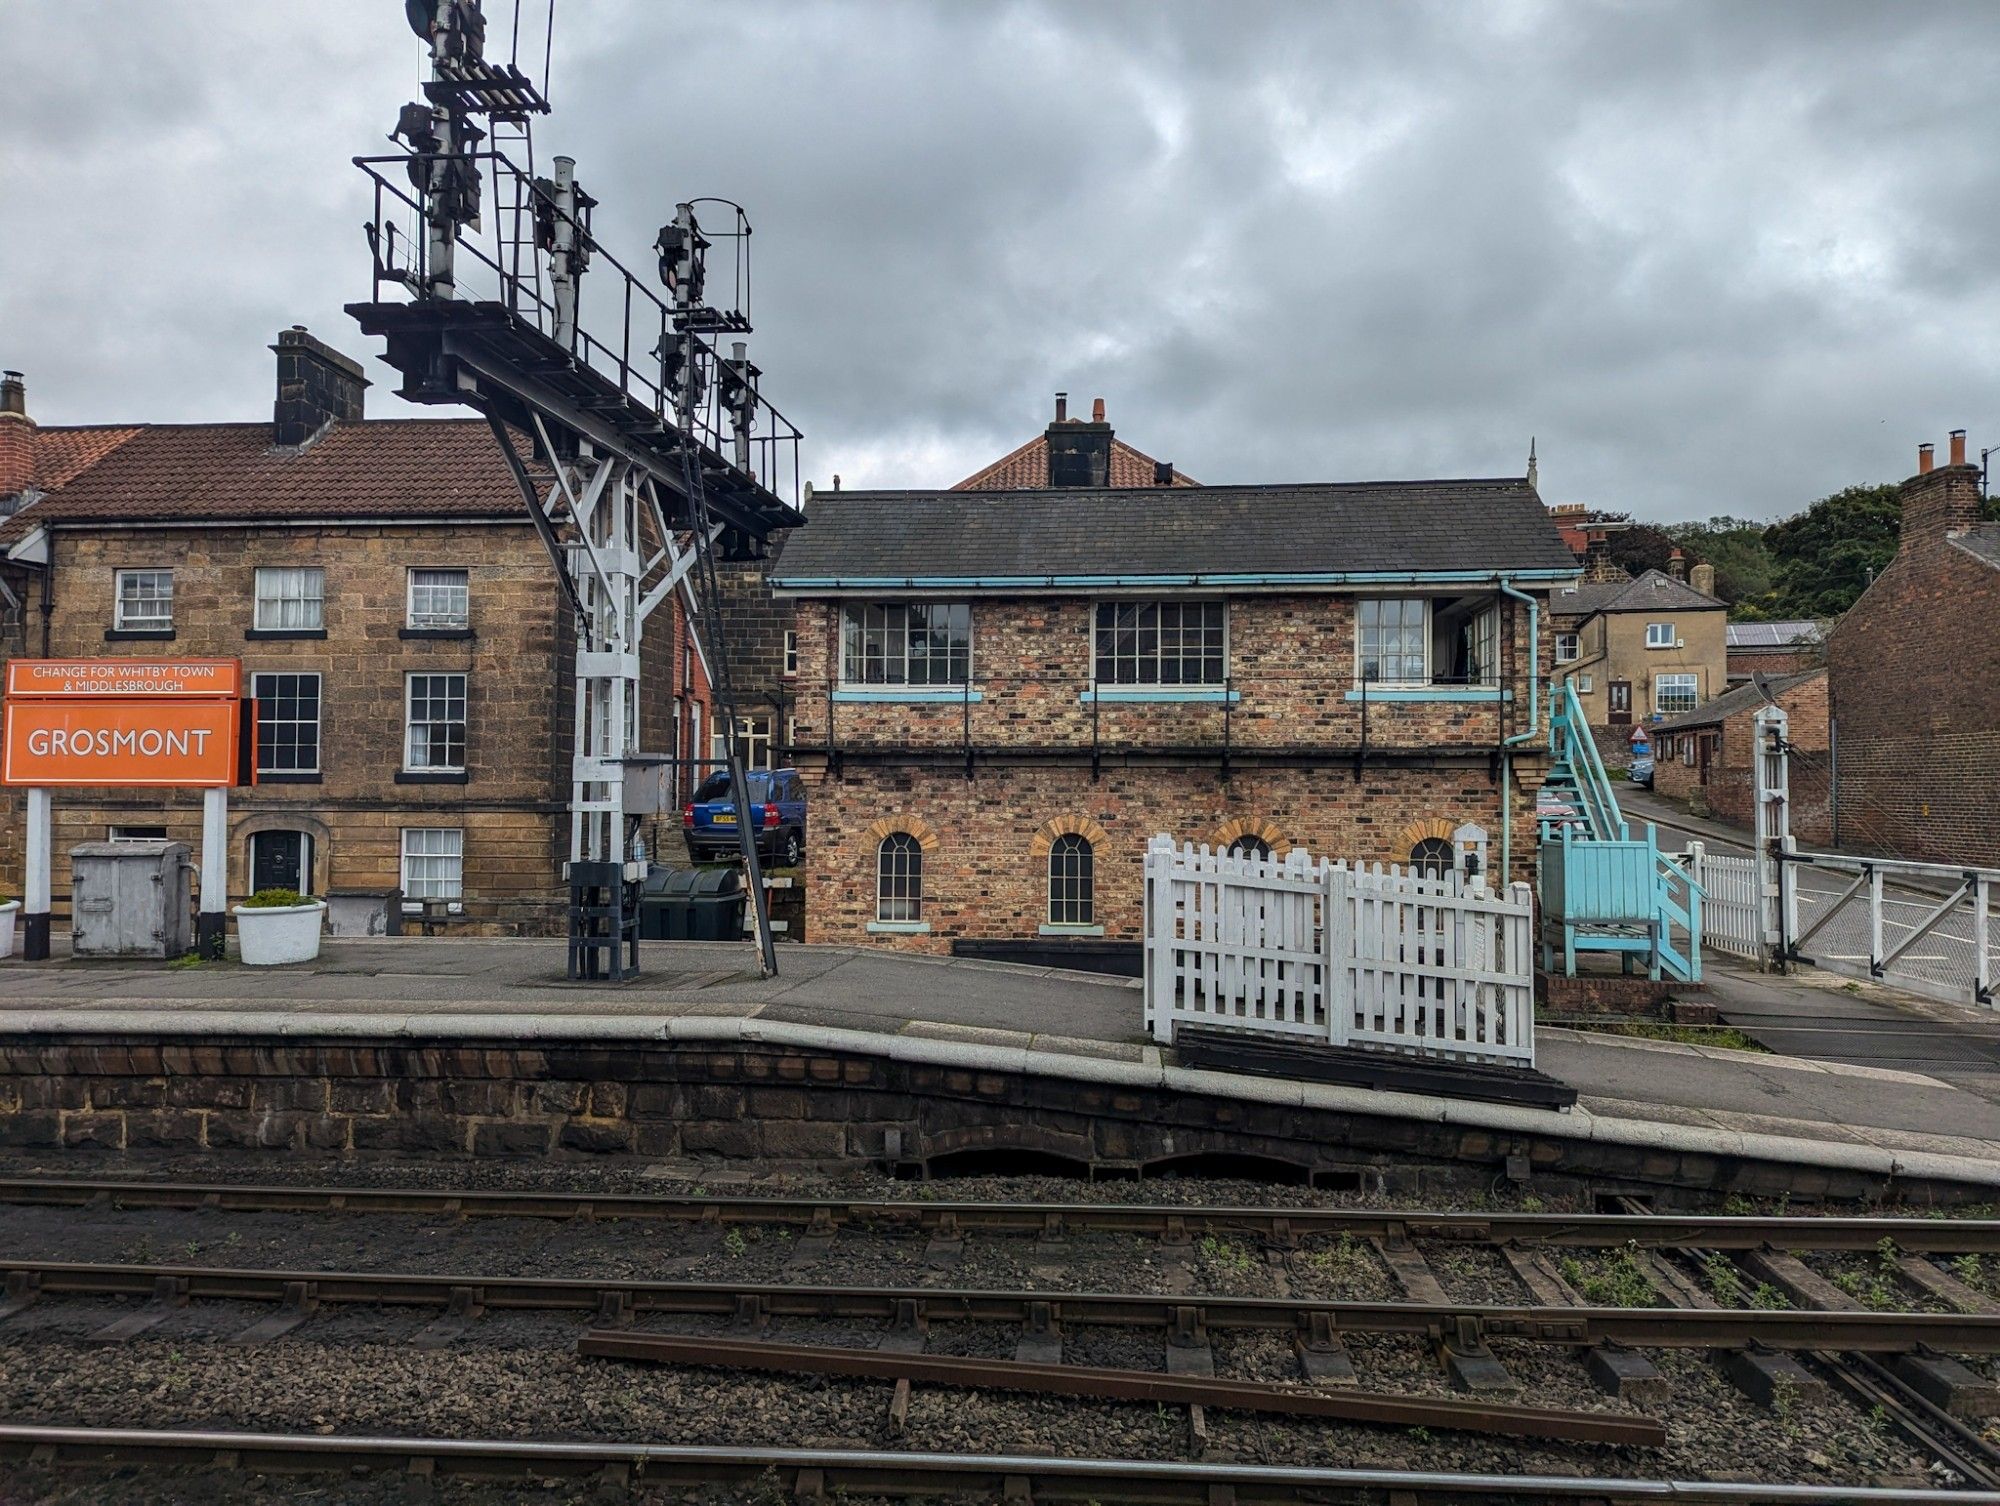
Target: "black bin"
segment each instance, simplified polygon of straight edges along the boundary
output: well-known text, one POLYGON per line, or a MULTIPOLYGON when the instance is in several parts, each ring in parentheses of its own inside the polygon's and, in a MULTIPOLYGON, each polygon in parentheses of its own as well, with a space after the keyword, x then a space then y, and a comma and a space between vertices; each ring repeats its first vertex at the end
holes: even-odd
POLYGON ((640 903, 640 939, 665 940, 741 940, 746 897, 738 870, 731 866, 656 871, 648 876, 640 903))

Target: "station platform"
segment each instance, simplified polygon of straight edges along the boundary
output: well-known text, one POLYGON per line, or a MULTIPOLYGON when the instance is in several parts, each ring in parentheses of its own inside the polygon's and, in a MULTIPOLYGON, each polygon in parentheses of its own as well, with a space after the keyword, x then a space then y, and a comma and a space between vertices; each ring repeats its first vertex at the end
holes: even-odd
POLYGON ((782 947, 779 977, 760 979, 750 947, 713 943, 647 943, 640 979, 619 986, 566 983, 561 941, 412 939, 328 940, 317 962, 283 969, 88 962, 0 963, 0 1049, 10 1040, 194 1038, 601 1044, 663 1042, 858 1053, 945 1069, 1017 1073, 1115 1087, 1173 1090, 1477 1131, 1595 1142, 1678 1156, 1758 1159, 1892 1180, 1925 1177, 2000 1188, 2000 1076, 1982 1050, 1986 1023, 1967 1010, 1960 1020, 1877 987, 1856 995, 1841 980, 1774 978, 1718 966, 1710 988, 1728 1018, 1737 1007, 1805 1018, 1901 1021, 1902 1038, 1927 1037, 1936 1072, 1834 1059, 1854 1032, 1774 1032, 1774 1041, 1834 1042, 1832 1054, 1762 1054, 1541 1027, 1537 1066, 1580 1092, 1570 1112, 1186 1070, 1144 1034, 1137 982, 1043 968, 876 950, 810 946, 782 947), (1974 1043, 1956 1056, 1937 1041, 1974 1043))

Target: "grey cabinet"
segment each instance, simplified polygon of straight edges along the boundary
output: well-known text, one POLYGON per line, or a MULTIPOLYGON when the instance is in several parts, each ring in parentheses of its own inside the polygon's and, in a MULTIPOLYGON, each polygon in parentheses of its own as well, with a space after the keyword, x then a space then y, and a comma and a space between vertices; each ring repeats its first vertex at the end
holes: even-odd
POLYGON ((77 957, 178 957, 191 950, 191 865, 188 845, 170 840, 88 842, 72 849, 72 951, 77 957))

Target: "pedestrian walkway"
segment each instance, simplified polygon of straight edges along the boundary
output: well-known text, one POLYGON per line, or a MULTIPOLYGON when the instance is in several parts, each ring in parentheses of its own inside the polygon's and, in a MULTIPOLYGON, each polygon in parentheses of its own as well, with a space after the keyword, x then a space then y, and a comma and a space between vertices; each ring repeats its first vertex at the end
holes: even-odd
MULTIPOLYGON (((1062 1074, 1083 1059, 1159 1074, 1174 1066, 1145 1035, 1137 983, 1057 970, 866 949, 802 946, 780 948, 781 976, 760 979, 748 946, 649 942, 641 952, 646 974, 628 986, 564 984, 562 941, 412 939, 329 941, 317 963, 280 970, 89 963, 0 964, 0 1035, 67 1033, 384 1036, 433 1040, 509 1038, 845 1040, 864 1050, 869 1036, 983 1052, 1020 1069, 1062 1074)), ((1549 1028, 1538 1031, 1538 1066, 1579 1090, 1576 1115, 1362 1091, 1368 1112, 1513 1123, 1520 1114, 1565 1125, 1564 1134, 1637 1140, 1677 1138, 1680 1147, 1734 1155, 1750 1136, 1783 1138, 1799 1157, 1868 1151, 1972 1158, 2000 1185, 2000 1073, 1988 1063, 1896 1056, 1884 1047, 1831 1040, 1836 1020, 1876 1020, 1883 1006, 1799 981, 1719 970, 1731 1007, 1768 1012, 1754 1029, 1828 1054, 1758 1054, 1549 1028), (1885 1064, 1938 1060, 1936 1073, 1885 1064)), ((1269 1093, 1274 1083, 1246 1080, 1244 1092, 1269 1093)))

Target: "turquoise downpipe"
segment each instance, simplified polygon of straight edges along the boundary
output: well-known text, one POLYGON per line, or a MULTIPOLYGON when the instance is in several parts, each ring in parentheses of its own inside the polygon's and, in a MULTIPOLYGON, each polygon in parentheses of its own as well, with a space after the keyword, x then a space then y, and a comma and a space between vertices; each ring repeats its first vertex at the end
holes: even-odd
POLYGON ((1539 605, 1535 598, 1511 585, 1505 577, 1496 579, 1500 593, 1526 603, 1529 611, 1530 641, 1529 687, 1530 691, 1530 715, 1526 729, 1502 740, 1502 822, 1501 887, 1511 882, 1511 755, 1505 750, 1522 744, 1537 734, 1539 719, 1539 605))

